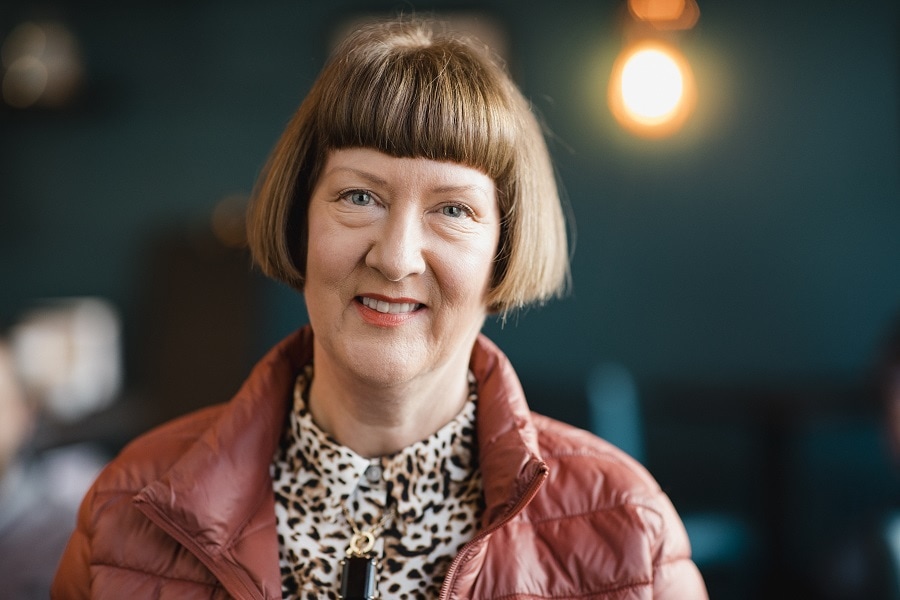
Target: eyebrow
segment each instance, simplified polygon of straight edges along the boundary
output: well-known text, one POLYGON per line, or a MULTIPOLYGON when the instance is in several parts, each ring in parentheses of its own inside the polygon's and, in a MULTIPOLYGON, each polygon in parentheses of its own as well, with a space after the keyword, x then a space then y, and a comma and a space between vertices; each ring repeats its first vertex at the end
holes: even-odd
POLYGON ((481 193, 479 194, 484 194, 485 190, 480 186, 473 184, 468 184, 466 185, 453 185, 439 186, 433 189, 434 192, 441 193, 452 193, 467 192, 471 191, 481 193))
POLYGON ((345 171, 350 173, 377 185, 387 185, 388 182, 374 174, 347 166, 337 166, 330 169, 322 175, 327 176, 336 172, 345 171))

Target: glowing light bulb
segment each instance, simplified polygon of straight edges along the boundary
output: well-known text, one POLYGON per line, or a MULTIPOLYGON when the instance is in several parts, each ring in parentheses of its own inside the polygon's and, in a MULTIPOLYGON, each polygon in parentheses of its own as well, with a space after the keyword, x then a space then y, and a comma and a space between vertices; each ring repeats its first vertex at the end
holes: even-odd
POLYGON ((636 119, 651 123, 664 120, 676 109, 683 94, 683 78, 679 66, 671 57, 659 50, 653 49, 645 49, 635 53, 626 61, 622 73, 622 95, 625 108, 636 119))
POLYGON ((651 137, 659 137, 668 135, 679 129, 693 108, 695 97, 692 73, 686 60, 674 47, 662 43, 646 41, 624 49, 615 63, 609 85, 608 99, 611 110, 620 124, 636 134, 651 137))

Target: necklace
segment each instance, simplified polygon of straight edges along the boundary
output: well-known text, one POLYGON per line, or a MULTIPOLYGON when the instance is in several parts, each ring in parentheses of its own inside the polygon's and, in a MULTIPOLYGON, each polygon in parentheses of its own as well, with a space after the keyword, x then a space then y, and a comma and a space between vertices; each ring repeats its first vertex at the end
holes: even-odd
POLYGON ((364 529, 359 526, 352 517, 346 503, 342 500, 341 505, 344 515, 351 527, 353 532, 346 553, 346 557, 340 561, 341 569, 340 596, 341 600, 373 600, 380 597, 377 588, 378 570, 380 566, 380 562, 373 551, 375 544, 376 538, 393 515, 394 509, 384 511, 380 520, 370 528, 364 529))

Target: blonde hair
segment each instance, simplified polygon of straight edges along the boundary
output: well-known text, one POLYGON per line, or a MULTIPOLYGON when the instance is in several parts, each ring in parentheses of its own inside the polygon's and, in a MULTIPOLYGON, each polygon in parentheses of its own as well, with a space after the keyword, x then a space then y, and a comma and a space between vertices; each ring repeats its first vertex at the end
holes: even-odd
POLYGON ((368 24, 341 42, 279 139, 257 183, 248 212, 247 225, 248 241, 254 259, 266 275, 302 290, 305 276, 308 202, 330 150, 352 147, 372 148, 396 157, 418 157, 459 163, 483 171, 495 182, 502 223, 487 304, 494 311, 502 313, 563 294, 570 278, 565 220, 550 158, 538 120, 502 65, 484 48, 463 37, 442 30, 438 24, 413 18, 368 24))

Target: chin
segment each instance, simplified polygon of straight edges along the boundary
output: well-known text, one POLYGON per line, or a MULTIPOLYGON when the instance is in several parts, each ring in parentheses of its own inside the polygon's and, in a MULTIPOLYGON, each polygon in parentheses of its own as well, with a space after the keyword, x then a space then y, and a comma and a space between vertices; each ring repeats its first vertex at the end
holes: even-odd
POLYGON ((348 366, 355 372, 363 374, 375 381, 383 380, 397 383, 411 379, 428 371, 430 350, 428 342, 420 332, 407 332, 402 335, 362 335, 352 340, 345 347, 348 366))
POLYGON ((387 386, 405 383, 411 381, 424 372, 424 368, 410 360, 408 355, 399 355, 395 357, 382 357, 367 364, 357 365, 356 372, 373 384, 379 384, 387 386))

